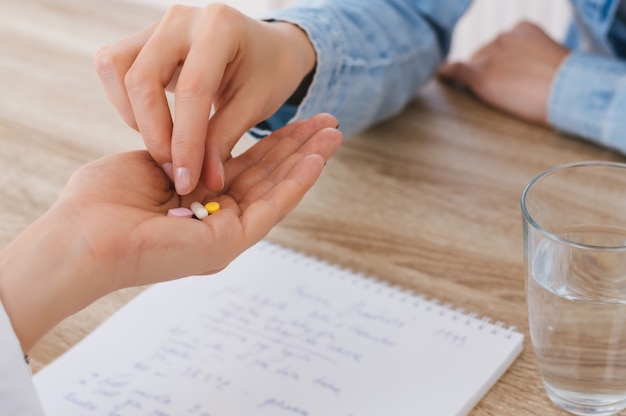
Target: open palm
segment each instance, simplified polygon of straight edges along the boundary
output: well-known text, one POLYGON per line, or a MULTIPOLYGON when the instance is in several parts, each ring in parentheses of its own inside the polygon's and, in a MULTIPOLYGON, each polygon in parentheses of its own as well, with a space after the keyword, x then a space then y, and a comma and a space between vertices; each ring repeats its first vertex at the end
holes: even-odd
POLYGON ((119 154, 90 163, 74 174, 60 198, 50 211, 57 224, 65 224, 80 243, 82 254, 91 265, 88 279, 99 296, 119 288, 147 284, 195 274, 207 274, 221 270, 240 253, 261 239, 292 210, 318 178, 326 161, 341 143, 341 135, 335 128, 337 121, 329 115, 319 115, 307 121, 294 123, 265 138, 237 157, 229 159, 225 164, 226 187, 218 195, 200 187, 189 195, 182 197, 175 192, 168 177, 146 151, 119 154), (202 220, 166 216, 168 209, 183 206, 188 207, 195 200, 205 203, 211 200, 219 200, 222 210, 202 220))

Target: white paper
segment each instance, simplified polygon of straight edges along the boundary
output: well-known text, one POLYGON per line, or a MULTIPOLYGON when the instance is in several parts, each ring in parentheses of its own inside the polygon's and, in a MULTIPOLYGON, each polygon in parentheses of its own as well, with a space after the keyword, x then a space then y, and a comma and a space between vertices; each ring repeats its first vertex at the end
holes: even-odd
POLYGON ((35 383, 47 415, 172 416, 186 415, 209 416, 313 416, 448 415, 467 414, 521 351, 523 336, 517 332, 478 320, 420 297, 264 242, 245 252, 225 270, 213 276, 194 277, 157 285, 142 293, 71 350, 35 375, 35 383))

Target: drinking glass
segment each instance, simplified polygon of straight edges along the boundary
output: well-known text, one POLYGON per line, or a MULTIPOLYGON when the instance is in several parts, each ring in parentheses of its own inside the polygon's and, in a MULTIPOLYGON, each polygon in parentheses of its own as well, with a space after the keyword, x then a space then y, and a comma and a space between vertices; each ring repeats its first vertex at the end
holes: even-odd
POLYGON ((585 161, 558 166, 535 177, 525 188, 521 198, 526 276, 526 288, 531 339, 548 396, 555 404, 571 413, 579 415, 609 415, 617 413, 626 407, 626 164, 598 161, 585 161))

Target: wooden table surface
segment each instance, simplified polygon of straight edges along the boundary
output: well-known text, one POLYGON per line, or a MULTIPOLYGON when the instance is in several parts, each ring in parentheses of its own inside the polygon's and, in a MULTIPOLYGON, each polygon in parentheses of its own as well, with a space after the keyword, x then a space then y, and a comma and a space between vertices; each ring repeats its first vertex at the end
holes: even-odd
MULTIPOLYGON (((272 231, 267 239, 370 275, 517 327, 526 335, 523 353, 470 415, 564 415, 545 396, 528 333, 524 286, 522 234, 519 200, 522 189, 533 176, 550 167, 567 162, 592 159, 625 161, 622 156, 591 144, 527 124, 490 109, 463 92, 432 81, 401 115, 347 141, 329 163, 319 182, 285 221, 272 231)), ((106 98, 93 69, 91 56, 99 46, 120 39, 159 18, 161 11, 114 1, 80 0, 3 0, 0 4, 0 154, 0 244, 5 245, 52 204, 72 172, 82 164, 107 154, 144 147, 138 134, 124 124, 106 98)), ((60 355, 141 290, 134 288, 114 293, 70 318, 53 330, 31 351, 35 372, 60 355)))

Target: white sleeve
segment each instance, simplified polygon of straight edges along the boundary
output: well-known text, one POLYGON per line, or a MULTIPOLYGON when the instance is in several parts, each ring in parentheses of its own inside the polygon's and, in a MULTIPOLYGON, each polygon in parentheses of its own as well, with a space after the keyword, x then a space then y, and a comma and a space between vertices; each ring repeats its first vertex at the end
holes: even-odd
POLYGON ((43 416, 43 411, 35 389, 30 371, 24 359, 23 353, 8 316, 0 301, 0 407, 2 415, 27 416, 43 416))

